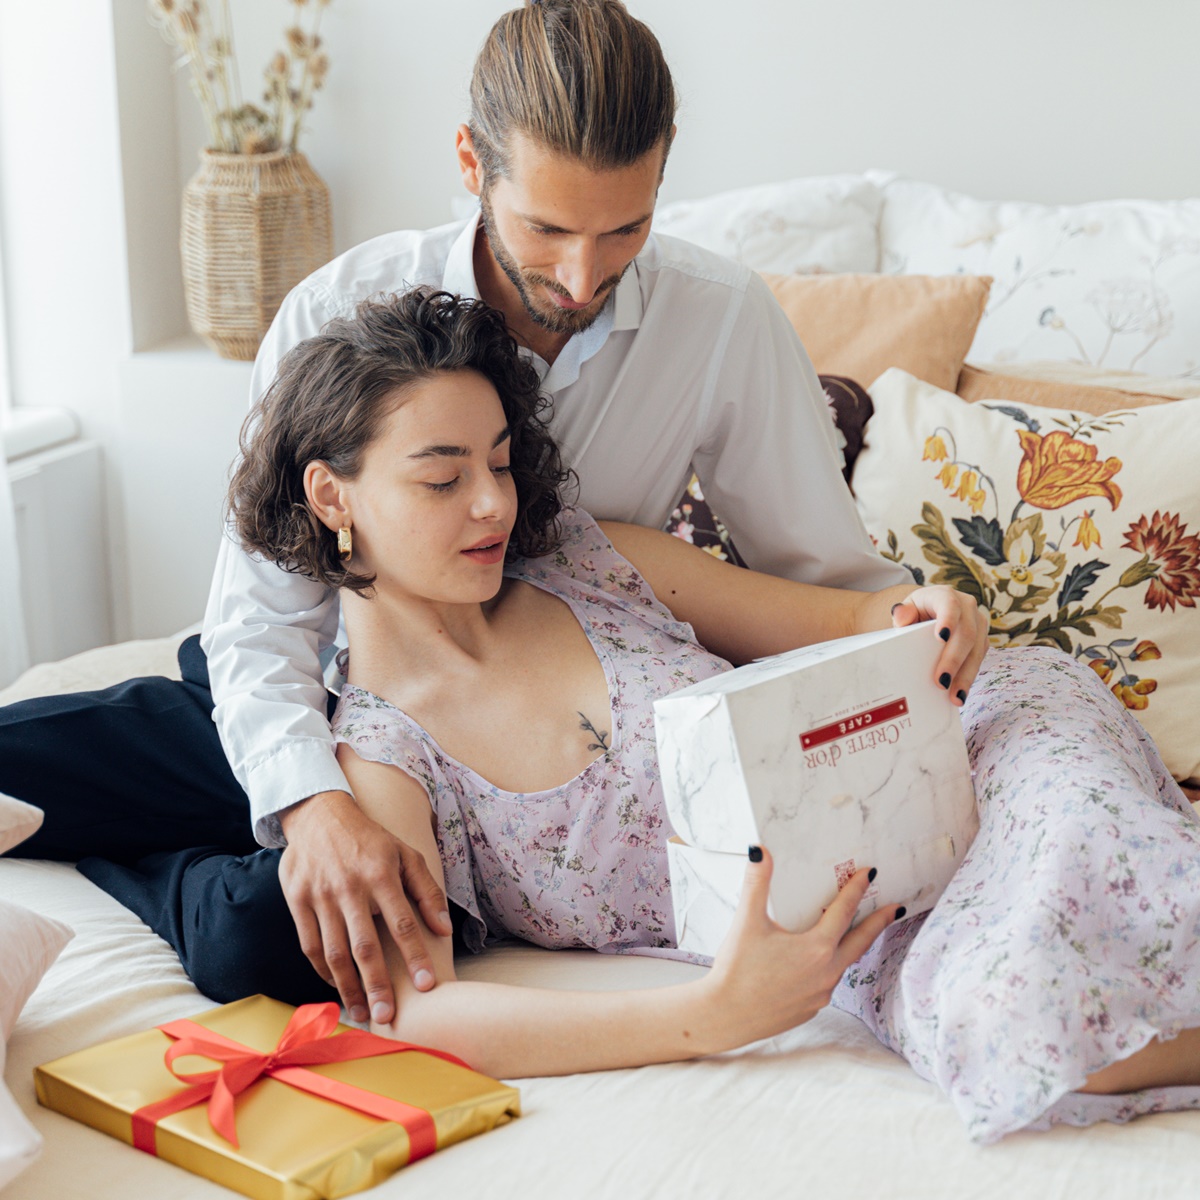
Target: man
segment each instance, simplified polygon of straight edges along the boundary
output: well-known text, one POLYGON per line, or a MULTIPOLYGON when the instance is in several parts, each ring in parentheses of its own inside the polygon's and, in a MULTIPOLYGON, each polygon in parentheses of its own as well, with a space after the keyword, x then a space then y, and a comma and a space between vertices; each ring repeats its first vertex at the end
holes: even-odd
MULTIPOLYGON (((289 295, 258 353, 251 392, 265 392, 285 351, 370 295, 422 283, 481 298, 504 312, 513 336, 532 358, 553 405, 552 429, 580 480, 580 504, 598 517, 662 526, 693 467, 751 567, 807 581, 875 589, 908 579, 874 554, 844 486, 822 389, 794 333, 763 282, 746 269, 677 241, 650 237, 651 217, 674 130, 675 92, 656 38, 616 0, 547 0, 502 15, 481 51, 472 79, 470 122, 458 128, 457 154, 464 185, 480 199, 480 215, 461 225, 377 237, 322 268, 289 295)), ((139 681, 97 696, 58 700, 0 718, 0 764, 15 737, 40 743, 16 767, 0 765, 0 788, 48 808, 45 834, 25 845, 27 853, 68 857, 90 852, 128 860, 157 848, 133 870, 94 860, 80 866, 174 944, 199 987, 220 1000, 259 990, 297 1001, 325 996, 306 958, 358 1019, 390 1020, 393 1000, 375 919, 398 944, 418 989, 435 985, 409 896, 430 929, 450 934, 445 902, 420 858, 360 813, 333 753, 321 661, 337 639, 337 597, 316 583, 249 557, 228 538, 221 547, 202 638, 208 666, 193 645, 180 652, 185 682, 139 681), (66 738, 127 763, 120 786, 108 790, 124 842, 100 841, 86 814, 63 814, 62 786, 49 795, 46 746, 66 738), (251 854, 236 826, 247 796, 260 853, 251 854), (229 766, 220 757, 209 721, 209 682, 215 723, 229 766)))

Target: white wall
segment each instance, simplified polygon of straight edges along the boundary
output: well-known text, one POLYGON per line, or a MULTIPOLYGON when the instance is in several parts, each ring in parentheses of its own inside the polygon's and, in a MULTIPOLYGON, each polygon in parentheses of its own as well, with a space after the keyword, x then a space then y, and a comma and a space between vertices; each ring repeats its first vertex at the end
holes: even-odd
MULTIPOLYGON (((656 30, 676 76, 683 102, 662 199, 683 199, 746 184, 798 176, 886 167, 985 197, 1057 202, 1126 196, 1169 198, 1200 194, 1200 105, 1196 101, 1196 46, 1200 45, 1200 5, 1190 0, 866 0, 748 0, 629 0, 630 10, 656 30)), ((336 243, 339 249, 394 227, 426 227, 450 219, 449 198, 461 193, 452 155, 454 127, 466 114, 466 83, 479 45, 506 0, 400 3, 395 0, 334 0, 324 20, 332 69, 327 91, 318 97, 304 148, 333 189, 336 243)), ((279 35, 279 5, 237 4, 238 44, 248 82, 261 70, 279 35)), ((191 174, 201 134, 194 103, 181 87, 180 173, 191 174)))
POLYGON ((756 0, 736 5, 646 0, 630 6, 656 28, 679 79, 684 98, 677 155, 670 165, 671 198, 685 198, 741 183, 885 167, 986 198, 1065 202, 1130 196, 1168 198, 1200 195, 1200 108, 1196 101, 1194 51, 1200 37, 1200 5, 1190 0, 869 0, 756 0))
MULTIPOLYGON (((103 607, 124 613, 125 581, 118 478, 111 452, 117 428, 117 363, 131 348, 131 309, 128 285, 111 12, 107 3, 72 4, 69 14, 48 5, 0 0, 0 210, 9 378, 15 403, 70 409, 79 416, 81 433, 102 445, 104 467, 90 503, 104 505, 110 517, 105 569, 84 585, 112 590, 103 607)), ((126 631, 119 619, 108 635, 126 631)), ((71 635, 65 644, 79 645, 71 635)))
MULTIPOLYGON (((1200 108, 1195 99, 1195 47, 1200 44, 1200 4, 1188 0, 825 0, 629 0, 630 9, 659 33, 684 101, 662 198, 669 201, 771 179, 887 167, 988 198, 1010 197, 1052 202, 1135 195, 1164 198, 1200 194, 1200 108)), ((200 616, 215 544, 214 522, 244 400, 246 371, 198 360, 183 319, 177 248, 179 198, 202 141, 195 101, 170 71, 171 54, 145 17, 144 0, 74 0, 67 8, 25 0, 0 0, 0 195, 13 381, 21 404, 71 406, 107 456, 117 634, 162 634, 200 616), (170 463, 186 463, 185 477, 173 483, 170 463)), ((508 0, 332 0, 323 29, 333 68, 302 147, 331 186, 338 250, 393 227, 434 225, 451 218, 451 198, 461 194, 452 154, 454 128, 466 114, 466 81, 480 42, 508 0)), ((292 9, 281 0, 232 0, 248 99, 292 9)))

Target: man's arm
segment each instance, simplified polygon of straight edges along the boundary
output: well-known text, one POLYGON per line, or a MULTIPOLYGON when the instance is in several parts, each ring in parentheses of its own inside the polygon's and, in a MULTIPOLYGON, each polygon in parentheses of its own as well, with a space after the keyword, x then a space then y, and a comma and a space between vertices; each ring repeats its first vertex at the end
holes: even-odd
MULTIPOLYGON (((334 753, 319 653, 336 637, 339 611, 336 594, 326 587, 248 554, 228 534, 221 543, 201 641, 207 655, 215 722, 232 769, 249 796, 256 838, 266 846, 287 845, 279 875, 304 950, 321 976, 336 986, 355 1019, 365 1019, 368 1008, 380 1019, 391 1018, 393 993, 373 921, 360 919, 363 910, 378 912, 398 945, 418 988, 433 986, 431 963, 405 891, 417 902, 429 927, 451 932, 444 896, 422 859, 359 811, 334 753)), ((261 348, 252 375, 252 400, 272 383, 280 357, 297 342, 316 333, 333 313, 318 294, 303 284, 288 297, 261 348)))
POLYGON ((279 814, 314 793, 351 790, 335 758, 326 710, 328 695, 323 680, 319 654, 336 636, 339 611, 336 592, 249 555, 228 534, 222 539, 206 612, 202 637, 214 702, 214 719, 233 773, 248 794, 256 840, 268 847, 286 845, 279 814))
POLYGON ((734 324, 712 395, 703 418, 703 438, 693 463, 712 508, 727 526, 739 550, 754 569, 798 581, 867 591, 914 582, 908 572, 878 556, 863 526, 843 478, 831 415, 820 382, 795 332, 765 283, 753 274, 734 324))

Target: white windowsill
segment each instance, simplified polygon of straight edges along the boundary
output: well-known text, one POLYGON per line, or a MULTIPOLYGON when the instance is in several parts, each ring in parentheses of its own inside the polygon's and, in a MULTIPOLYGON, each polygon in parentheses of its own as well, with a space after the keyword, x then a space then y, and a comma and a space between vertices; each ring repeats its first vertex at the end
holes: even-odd
POLYGON ((75 416, 66 409, 19 407, 0 414, 0 433, 5 459, 12 461, 74 439, 78 436, 79 428, 75 416))

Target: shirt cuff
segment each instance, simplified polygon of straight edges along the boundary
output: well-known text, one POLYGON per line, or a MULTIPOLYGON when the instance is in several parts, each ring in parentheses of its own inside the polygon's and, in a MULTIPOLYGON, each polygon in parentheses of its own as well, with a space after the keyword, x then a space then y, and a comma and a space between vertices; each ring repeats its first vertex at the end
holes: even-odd
POLYGON ((279 818, 283 811, 322 791, 343 791, 353 794, 347 780, 336 759, 332 742, 316 739, 294 739, 249 770, 247 785, 255 838, 265 848, 281 848, 287 845, 279 818))

